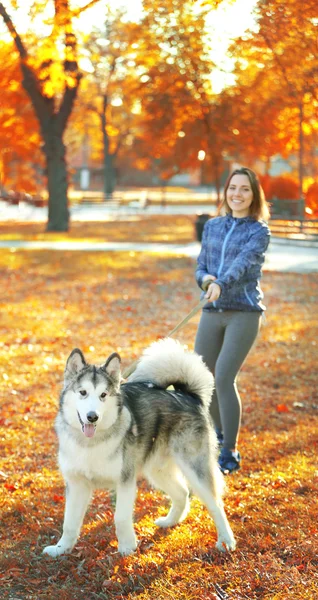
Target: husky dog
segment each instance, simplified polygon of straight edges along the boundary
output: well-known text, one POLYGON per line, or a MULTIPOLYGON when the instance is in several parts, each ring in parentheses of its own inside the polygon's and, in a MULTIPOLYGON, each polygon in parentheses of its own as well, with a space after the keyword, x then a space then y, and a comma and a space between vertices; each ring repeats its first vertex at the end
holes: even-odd
POLYGON ((215 523, 218 536, 216 545, 219 551, 235 550, 235 541, 224 511, 222 502, 223 478, 216 460, 216 440, 209 416, 209 406, 213 384, 212 375, 197 354, 185 351, 178 342, 168 338, 151 345, 144 353, 135 370, 126 383, 121 384, 120 357, 114 352, 102 366, 89 365, 79 349, 73 350, 66 363, 64 388, 61 395, 59 412, 56 421, 56 430, 59 441, 59 463, 66 485, 66 503, 62 538, 54 545, 46 547, 43 552, 53 557, 70 552, 76 543, 93 490, 99 488, 114 489, 116 493, 115 523, 119 552, 125 556, 136 550, 137 542, 133 525, 133 513, 137 479, 142 473, 153 484, 170 496, 172 504, 167 515, 156 520, 156 525, 164 528, 174 526, 185 518, 189 509, 187 480, 193 490, 206 506, 215 523), (173 385, 174 390, 165 389, 173 385))

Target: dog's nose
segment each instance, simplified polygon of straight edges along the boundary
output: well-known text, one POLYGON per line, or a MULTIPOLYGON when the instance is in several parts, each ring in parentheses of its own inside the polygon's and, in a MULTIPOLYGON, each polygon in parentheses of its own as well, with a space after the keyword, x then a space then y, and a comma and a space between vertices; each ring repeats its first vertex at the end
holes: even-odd
POLYGON ((91 410, 88 414, 87 412, 87 419, 90 423, 94 423, 98 420, 99 416, 96 412, 92 411, 91 410))

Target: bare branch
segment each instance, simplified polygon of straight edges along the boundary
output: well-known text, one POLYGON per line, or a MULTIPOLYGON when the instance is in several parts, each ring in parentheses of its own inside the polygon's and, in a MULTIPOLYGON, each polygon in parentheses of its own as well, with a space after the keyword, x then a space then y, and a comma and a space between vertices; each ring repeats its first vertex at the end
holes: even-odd
POLYGON ((45 98, 41 93, 38 80, 32 68, 27 63, 28 53, 11 19, 2 3, 0 3, 0 14, 8 28, 17 49, 20 55, 21 61, 20 65, 23 76, 23 81, 22 83, 24 88, 27 92, 32 102, 43 131, 44 120, 44 115, 47 114, 50 118, 53 113, 53 103, 52 99, 45 98))
POLYGON ((0 3, 0 13, 12 37, 18 51, 21 57, 24 61, 28 55, 27 51, 23 43, 21 38, 17 32, 11 18, 2 3, 0 3))
POLYGON ((101 1, 99 0, 91 0, 88 4, 80 8, 78 8, 72 11, 72 15, 75 17, 77 17, 85 11, 90 8, 94 5, 101 1))

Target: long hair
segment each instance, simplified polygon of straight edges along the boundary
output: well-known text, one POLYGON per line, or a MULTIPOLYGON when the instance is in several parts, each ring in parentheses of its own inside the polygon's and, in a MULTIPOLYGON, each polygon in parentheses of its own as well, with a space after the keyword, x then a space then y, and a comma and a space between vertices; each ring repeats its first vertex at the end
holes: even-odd
POLYGON ((249 209, 249 216, 257 220, 269 221, 270 215, 269 206, 266 200, 264 192, 257 175, 254 171, 246 167, 240 167, 242 168, 235 169, 229 176, 225 184, 223 198, 218 212, 220 214, 224 212, 227 214, 232 214, 232 211, 229 206, 226 199, 228 187, 229 187, 231 180, 234 175, 245 175, 248 177, 251 187, 253 195, 253 199, 249 209))

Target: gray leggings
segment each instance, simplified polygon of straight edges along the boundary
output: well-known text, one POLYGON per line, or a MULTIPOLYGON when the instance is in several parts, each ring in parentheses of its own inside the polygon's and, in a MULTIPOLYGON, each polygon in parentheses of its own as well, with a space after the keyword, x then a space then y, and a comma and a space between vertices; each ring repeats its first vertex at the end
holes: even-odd
POLYGON ((195 350, 203 359, 215 377, 215 386, 210 407, 211 414, 215 427, 223 432, 224 438, 224 448, 234 449, 237 442, 241 419, 241 402, 236 383, 237 376, 242 365, 256 339, 260 327, 262 312, 224 311, 225 312, 203 311, 195 340, 195 350))

